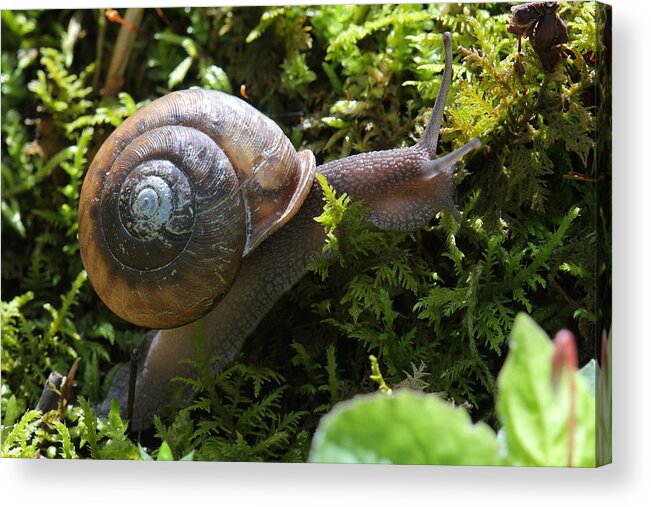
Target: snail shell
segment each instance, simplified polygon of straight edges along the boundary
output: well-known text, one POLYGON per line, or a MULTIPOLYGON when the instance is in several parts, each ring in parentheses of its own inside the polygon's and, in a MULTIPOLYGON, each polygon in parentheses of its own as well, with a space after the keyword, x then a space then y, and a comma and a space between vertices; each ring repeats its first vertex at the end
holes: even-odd
POLYGON ((215 91, 188 90, 170 94, 154 101, 124 122, 105 142, 92 162, 82 188, 79 209, 79 235, 82 258, 92 285, 105 304, 120 317, 145 327, 174 328, 196 320, 218 303, 228 291, 238 271, 242 258, 251 252, 266 238, 287 222, 300 208, 311 187, 316 163, 311 151, 297 152, 276 124, 241 99, 215 91))

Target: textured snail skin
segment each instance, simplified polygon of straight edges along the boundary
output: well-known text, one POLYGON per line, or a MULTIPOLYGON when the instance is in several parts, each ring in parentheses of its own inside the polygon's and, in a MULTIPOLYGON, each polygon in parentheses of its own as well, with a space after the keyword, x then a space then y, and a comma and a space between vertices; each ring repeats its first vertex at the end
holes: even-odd
MULTIPOLYGON (((135 431, 151 426, 153 416, 172 401, 174 391, 178 386, 171 378, 192 375, 192 369, 179 359, 195 357, 196 350, 191 337, 199 332, 205 337, 205 354, 209 357, 218 356, 220 360, 213 366, 218 370, 233 360, 247 337, 281 296, 303 276, 310 261, 321 252, 325 239, 323 227, 313 219, 322 213, 322 189, 315 179, 302 206, 296 215, 243 259, 239 272, 229 291, 217 306, 198 321, 175 329, 159 330, 146 345, 139 361, 131 426, 135 431)), ((415 230, 427 224, 438 211, 444 208, 457 215, 452 198, 452 176, 454 163, 481 144, 476 139, 445 156, 434 159, 444 107, 452 74, 450 35, 443 35, 446 55, 442 84, 428 125, 422 139, 414 147, 360 154, 320 165, 317 169, 340 194, 346 192, 352 199, 363 202, 369 210, 368 221, 382 230, 391 231, 415 230)), ((124 414, 127 403, 129 368, 126 364, 116 375, 105 400, 100 407, 100 412, 108 412, 111 399, 117 399, 124 414)))

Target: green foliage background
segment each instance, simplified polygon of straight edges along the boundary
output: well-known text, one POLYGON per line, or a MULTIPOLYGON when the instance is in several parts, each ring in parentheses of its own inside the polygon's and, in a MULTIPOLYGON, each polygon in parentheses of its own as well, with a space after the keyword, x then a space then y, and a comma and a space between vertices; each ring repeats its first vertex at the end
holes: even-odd
POLYGON ((376 354, 388 384, 433 392, 468 408, 473 418, 495 426, 495 377, 503 361, 506 340, 516 312, 527 311, 549 334, 568 326, 579 338, 580 365, 592 357, 599 301, 596 258, 598 232, 595 163, 597 21, 594 2, 561 3, 560 14, 568 23, 567 56, 551 74, 545 74, 528 40, 518 57, 516 37, 507 32, 510 4, 443 4, 180 9, 146 10, 118 97, 104 99, 100 93, 119 27, 98 10, 2 12, 2 377, 3 451, 4 455, 112 458, 145 458, 164 441, 177 459, 195 450, 195 459, 305 461, 317 420, 337 402, 374 389, 369 377, 368 353, 376 354), (452 31, 455 60, 453 81, 439 151, 445 153, 477 136, 484 147, 456 170, 456 201, 464 219, 459 223, 443 211, 428 228, 408 234, 383 234, 364 228, 358 208, 344 196, 331 195, 321 221, 333 231, 331 244, 341 255, 315 263, 311 272, 280 301, 251 338, 235 364, 217 376, 209 375, 210 358, 196 357, 197 377, 184 380, 198 392, 193 405, 158 419, 155 431, 130 436, 116 412, 108 421, 94 419, 89 404, 101 399, 115 368, 145 333, 115 318, 94 295, 81 264, 77 235, 77 200, 86 167, 106 136, 138 107, 170 91, 196 86, 240 94, 281 125, 296 147, 313 149, 319 163, 355 153, 414 144, 422 132, 439 86, 443 62, 441 32, 452 31), (50 370, 65 372, 80 358, 75 391, 84 397, 60 414, 42 416, 32 411, 50 370), (516 60, 523 64, 524 73, 516 72, 516 60))

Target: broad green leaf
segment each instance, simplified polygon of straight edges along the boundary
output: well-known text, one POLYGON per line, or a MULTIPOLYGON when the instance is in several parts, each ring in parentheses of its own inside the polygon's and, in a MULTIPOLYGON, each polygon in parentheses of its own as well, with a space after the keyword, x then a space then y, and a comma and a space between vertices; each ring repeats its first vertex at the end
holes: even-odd
MULTIPOLYGON (((513 465, 534 466, 567 466, 569 455, 568 421, 570 412, 570 383, 568 375, 564 375, 556 389, 552 389, 551 372, 552 342, 542 329, 526 314, 517 315, 511 334, 509 355, 498 377, 498 390, 497 411, 504 430, 509 463, 513 465)), ((595 465, 595 400, 588 386, 578 372, 574 372, 574 380, 576 387, 576 419, 573 440, 572 466, 590 467, 595 465)))
POLYGON ((309 462, 346 463, 423 464, 459 465, 499 465, 498 446, 495 433, 484 423, 473 424, 468 414, 462 408, 455 408, 435 396, 403 389, 390 396, 380 393, 357 396, 351 400, 339 404, 321 420, 314 437, 309 462))

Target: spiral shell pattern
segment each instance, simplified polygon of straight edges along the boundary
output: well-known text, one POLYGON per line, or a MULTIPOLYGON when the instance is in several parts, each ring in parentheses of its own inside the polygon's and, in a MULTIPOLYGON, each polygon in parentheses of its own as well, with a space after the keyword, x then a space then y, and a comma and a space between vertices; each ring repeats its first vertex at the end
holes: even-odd
POLYGON ((106 141, 91 164, 81 192, 79 210, 79 234, 82 259, 96 292, 112 311, 132 323, 146 327, 173 328, 195 321, 221 300, 231 286, 244 256, 294 215, 311 186, 315 163, 311 152, 296 152, 282 132, 273 122, 241 100, 218 92, 187 90, 162 97, 129 118, 106 141))

